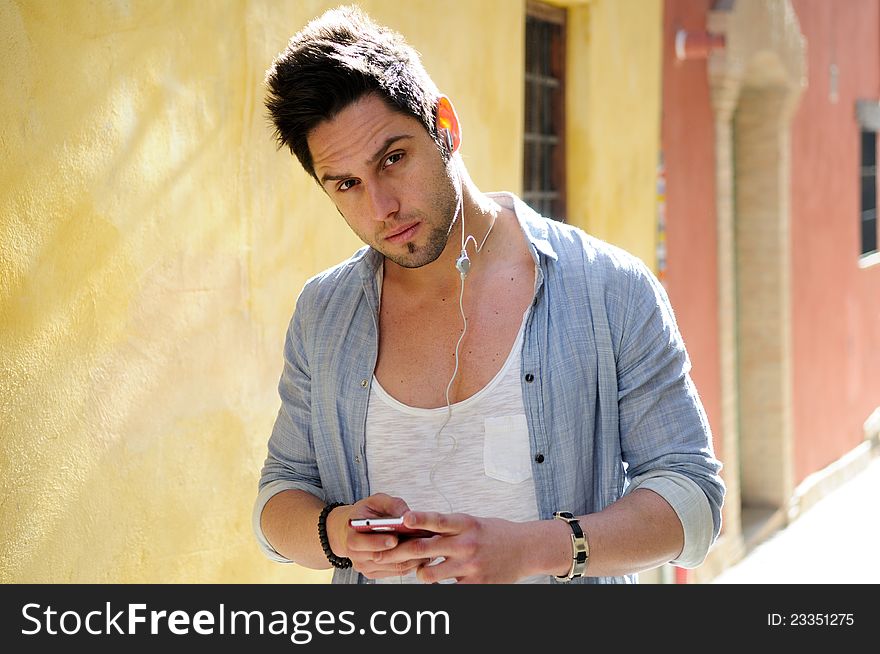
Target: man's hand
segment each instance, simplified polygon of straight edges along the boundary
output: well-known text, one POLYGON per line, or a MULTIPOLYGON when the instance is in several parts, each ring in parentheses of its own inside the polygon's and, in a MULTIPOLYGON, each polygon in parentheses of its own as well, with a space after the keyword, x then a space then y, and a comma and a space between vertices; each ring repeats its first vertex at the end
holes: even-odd
POLYGON ((403 541, 386 557, 407 562, 433 560, 442 556, 444 561, 431 565, 424 563, 418 566, 417 576, 423 583, 436 583, 446 579, 455 579, 460 583, 512 583, 538 571, 531 569, 529 538, 530 530, 528 523, 518 523, 496 518, 480 518, 465 514, 446 514, 431 512, 409 512, 403 515, 405 526, 433 531, 439 535, 429 538, 414 538, 403 541))
POLYGON ((339 507, 329 513, 327 523, 331 549, 339 556, 350 558, 354 569, 371 579, 404 575, 431 560, 423 557, 408 559, 399 556, 389 557, 389 553, 399 544, 397 535, 386 533, 379 534, 359 533, 348 525, 348 519, 390 517, 398 517, 409 511, 408 505, 400 498, 378 493, 363 499, 352 505, 339 507))

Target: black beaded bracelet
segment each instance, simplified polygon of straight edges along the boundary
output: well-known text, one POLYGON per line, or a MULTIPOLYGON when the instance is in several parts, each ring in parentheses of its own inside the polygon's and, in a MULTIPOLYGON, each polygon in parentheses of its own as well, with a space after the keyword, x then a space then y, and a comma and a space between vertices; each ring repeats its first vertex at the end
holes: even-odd
POLYGON ((352 566, 352 562, 349 558, 336 556, 330 547, 326 529, 326 523, 327 517, 331 510, 340 506, 345 506, 344 502, 337 502, 326 505, 321 511, 318 522, 318 533, 322 548, 328 560, 334 567, 344 569, 352 566))

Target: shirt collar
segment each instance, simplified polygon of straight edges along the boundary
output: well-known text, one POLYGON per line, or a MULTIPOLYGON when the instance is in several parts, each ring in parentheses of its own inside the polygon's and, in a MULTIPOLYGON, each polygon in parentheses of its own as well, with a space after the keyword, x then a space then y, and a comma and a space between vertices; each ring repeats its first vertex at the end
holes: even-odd
POLYGON ((513 210, 519 221, 522 231, 537 252, 554 261, 558 259, 556 252, 549 240, 549 220, 536 212, 517 196, 509 192, 496 192, 485 194, 500 204, 513 210))

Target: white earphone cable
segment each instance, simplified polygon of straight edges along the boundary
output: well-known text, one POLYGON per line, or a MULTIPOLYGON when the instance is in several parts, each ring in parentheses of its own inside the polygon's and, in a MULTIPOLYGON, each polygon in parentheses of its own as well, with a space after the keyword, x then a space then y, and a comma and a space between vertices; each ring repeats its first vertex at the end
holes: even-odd
MULTIPOLYGON (((463 307, 463 298, 465 278, 466 274, 460 273, 461 279, 459 301, 459 308, 463 323, 463 329, 455 348, 455 365, 453 373, 446 387, 445 394, 447 409, 447 414, 435 435, 435 439, 438 451, 441 447, 441 433, 450 421, 452 414, 452 406, 450 398, 450 391, 458 373, 459 365, 459 349, 467 330, 467 320, 463 307)), ((454 435, 448 436, 452 441, 452 447, 447 455, 435 462, 431 469, 429 479, 434 490, 446 501, 449 514, 454 512, 453 505, 437 484, 435 477, 439 466, 445 463, 456 454, 458 442, 454 435)), ((461 185, 459 185, 458 203, 457 208, 461 217, 462 250, 464 254, 466 241, 464 235, 464 211, 461 185)))
MULTIPOLYGON (((463 324, 463 328, 455 347, 455 366, 451 377, 445 391, 447 414, 435 436, 435 440, 439 451, 441 444, 440 437, 443 430, 448 424, 452 416, 452 404, 450 398, 450 391, 457 376, 460 364, 460 347, 467 332, 468 321, 463 308, 463 297, 466 273, 459 268, 461 279, 459 301, 459 309, 463 324)), ((492 222, 479 246, 472 234, 465 237, 465 216, 463 202, 463 190, 460 177, 459 179, 457 208, 461 218, 462 252, 461 257, 466 258, 466 245, 473 240, 475 247, 475 253, 480 253, 494 227, 497 217, 497 213, 493 214, 492 222)), ((438 467, 451 459, 456 453, 458 444, 454 435, 448 436, 452 441, 452 448, 446 456, 435 462, 431 469, 430 480, 433 488, 446 501, 450 513, 454 512, 453 507, 447 496, 441 491, 436 482, 435 477, 438 467)))

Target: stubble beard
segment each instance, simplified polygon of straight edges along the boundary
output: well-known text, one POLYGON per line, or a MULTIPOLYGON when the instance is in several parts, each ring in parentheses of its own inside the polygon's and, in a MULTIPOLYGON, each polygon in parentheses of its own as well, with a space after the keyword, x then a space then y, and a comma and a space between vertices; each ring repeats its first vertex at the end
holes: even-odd
MULTIPOLYGON (((407 255, 383 252, 385 257, 401 267, 410 268, 418 268, 433 262, 441 255, 447 244, 457 215, 458 201, 452 181, 447 176, 448 187, 444 185, 433 194, 430 206, 433 214, 439 216, 440 224, 435 224, 431 227, 424 246, 419 246, 411 241, 406 243, 407 255)), ((428 221, 423 221, 423 225, 428 225, 428 221)))

